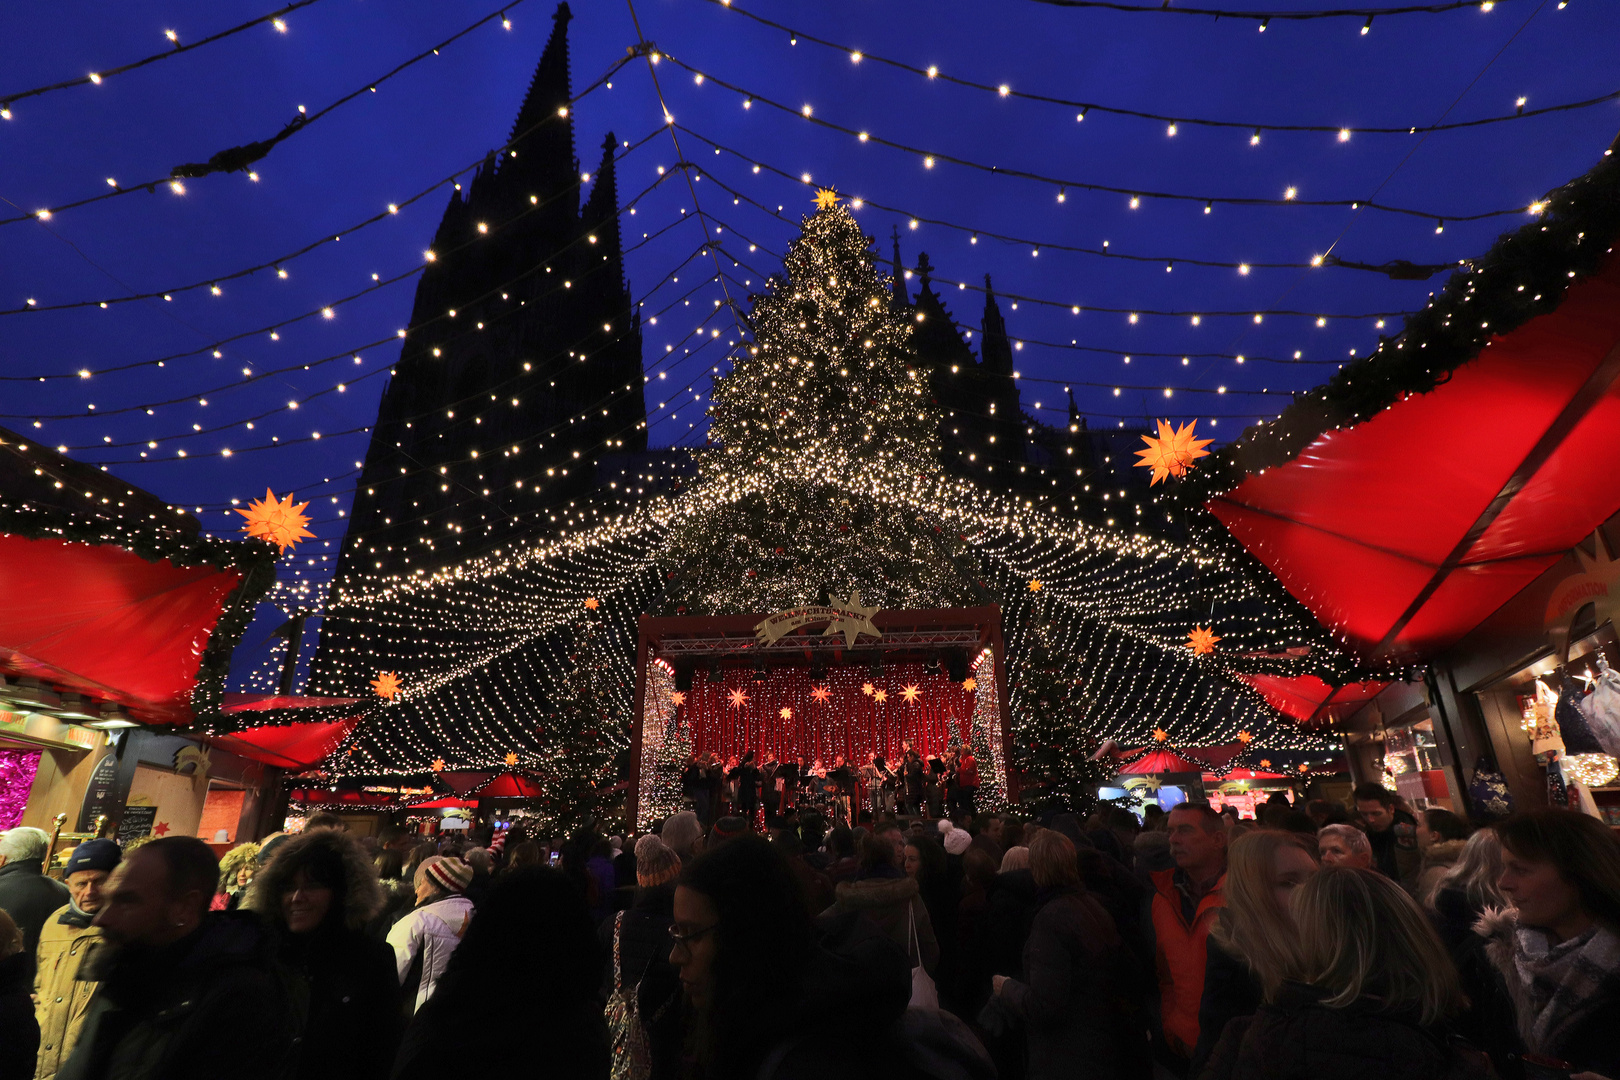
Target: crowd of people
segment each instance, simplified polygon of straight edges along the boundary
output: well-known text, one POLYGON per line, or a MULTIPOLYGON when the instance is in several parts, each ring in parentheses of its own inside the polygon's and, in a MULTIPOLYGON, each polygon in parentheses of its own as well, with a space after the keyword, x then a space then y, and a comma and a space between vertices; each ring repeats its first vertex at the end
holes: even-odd
POLYGON ((1594 817, 1540 809, 1478 827, 1440 809, 1412 814, 1380 786, 1364 785, 1351 806, 1273 798, 1252 822, 1191 802, 1144 818, 1107 806, 1092 815, 897 817, 878 806, 860 827, 779 802, 772 823, 683 809, 629 842, 584 830, 561 842, 485 830, 465 839, 414 836, 394 827, 361 839, 331 814, 221 857, 191 837, 80 843, 59 882, 43 873, 48 837, 34 828, 0 833, 0 1080, 423 1080, 454 1075, 540 1075, 583 1080, 795 1080, 852 1073, 950 1080, 1153 1077, 1198 1080, 1527 1080, 1620 1078, 1620 839, 1594 817))

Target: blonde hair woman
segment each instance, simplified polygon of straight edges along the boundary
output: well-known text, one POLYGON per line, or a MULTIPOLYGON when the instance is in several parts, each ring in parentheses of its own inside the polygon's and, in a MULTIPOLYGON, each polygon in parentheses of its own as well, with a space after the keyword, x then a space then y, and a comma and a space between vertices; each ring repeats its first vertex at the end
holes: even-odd
POLYGON ((1233 840, 1228 850, 1228 865, 1223 892, 1225 903, 1210 933, 1199 1016, 1199 1039, 1193 1055, 1191 1075, 1197 1076, 1229 1021, 1254 1015, 1267 995, 1273 993, 1299 964, 1298 937, 1290 911, 1291 894, 1319 869, 1310 839, 1297 833, 1265 829, 1248 831, 1233 840))
POLYGON ((1291 970, 1251 1020, 1231 1022, 1212 1055, 1203 1080, 1224 1080, 1263 1076, 1275 1080, 1480 1080, 1493 1076, 1484 1054, 1462 1050, 1447 1040, 1449 1023, 1466 1005, 1454 966, 1421 908, 1393 881, 1371 870, 1327 867, 1295 889, 1291 909, 1298 934, 1298 951, 1291 970))
POLYGON ((1023 952, 1024 980, 993 976, 994 991, 1025 1023, 1029 1080, 1052 1080, 1073 1077, 1082 1062, 1088 1077, 1107 1080, 1143 1074, 1149 1065, 1146 1019, 1133 1006, 1146 988, 1140 981, 1111 916, 1081 883, 1073 841, 1055 830, 1041 830, 1029 843, 1030 866, 1038 890, 1036 911, 1023 952))

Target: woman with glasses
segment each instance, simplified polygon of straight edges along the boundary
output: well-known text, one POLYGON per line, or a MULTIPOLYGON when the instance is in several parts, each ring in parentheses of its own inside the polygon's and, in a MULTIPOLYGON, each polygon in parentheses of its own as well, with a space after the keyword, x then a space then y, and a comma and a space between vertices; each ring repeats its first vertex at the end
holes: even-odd
POLYGON ((280 962, 301 980, 308 997, 294 1080, 384 1080, 389 1075, 402 1028, 400 994, 391 947, 365 934, 364 927, 383 907, 384 897, 371 860, 359 841, 346 831, 326 828, 309 830, 280 846, 273 861, 255 877, 244 905, 259 914, 272 928, 280 962))
MULTIPOLYGON (((677 1077, 710 1080, 785 1080, 801 1076, 834 1077, 859 1067, 866 1075, 899 1067, 890 1036, 909 999, 911 985, 905 953, 853 917, 817 927, 784 855, 763 838, 746 834, 705 853, 684 869, 674 896, 670 960, 678 972, 681 991, 679 1032, 672 1036, 653 1030, 653 1080, 673 1080, 677 1077)), ((661 1004, 643 997, 638 1006, 648 1016, 661 1004)))

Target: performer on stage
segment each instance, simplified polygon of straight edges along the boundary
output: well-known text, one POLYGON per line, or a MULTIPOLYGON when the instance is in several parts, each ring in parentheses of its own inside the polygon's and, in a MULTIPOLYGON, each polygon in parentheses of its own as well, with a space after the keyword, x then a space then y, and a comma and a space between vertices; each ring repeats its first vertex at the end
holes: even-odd
POLYGON ((975 800, 979 784, 977 765, 970 746, 963 746, 958 759, 956 785, 957 805, 953 813, 962 812, 970 816, 975 815, 975 800))
POLYGON ((953 741, 948 747, 942 759, 941 787, 944 815, 948 817, 954 814, 959 801, 958 791, 959 745, 953 741))
POLYGON ((861 777, 866 789, 865 798, 871 821, 875 824, 885 812, 892 812, 894 804, 894 776, 882 755, 872 751, 868 758, 868 762, 861 770, 861 777))
POLYGON ((723 764, 717 754, 711 750, 708 754, 704 764, 705 781, 708 792, 708 815, 704 822, 706 831, 722 814, 722 802, 725 790, 725 770, 723 764))
POLYGON ((752 830, 759 803, 759 785, 760 773, 755 764, 755 752, 748 749, 729 773, 730 781, 733 787, 733 804, 736 814, 748 822, 752 830))
POLYGON ((905 813, 914 816, 920 814, 924 806, 924 791, 926 770, 922 757, 909 742, 903 743, 903 758, 901 764, 903 784, 903 804, 905 813))
POLYGON ((760 768, 761 790, 761 801, 763 805, 765 825, 769 827, 779 822, 781 815, 781 793, 775 783, 779 765, 773 751, 766 751, 760 768))
POLYGON ((852 828, 855 824, 852 813, 855 782, 855 773, 850 768, 842 755, 836 755, 827 777, 836 783, 835 808, 835 818, 852 828))
POLYGON ((780 814, 784 819, 796 809, 798 800, 798 789, 805 771, 802 758, 784 760, 779 763, 776 771, 774 785, 780 799, 780 814))
POLYGON ((937 754, 929 754, 926 760, 925 781, 925 805, 928 816, 937 819, 944 816, 944 801, 942 787, 946 770, 945 762, 937 754))
POLYGON ((709 820, 710 804, 708 780, 702 755, 694 752, 683 770, 681 780, 682 793, 691 800, 693 809, 702 823, 709 820))

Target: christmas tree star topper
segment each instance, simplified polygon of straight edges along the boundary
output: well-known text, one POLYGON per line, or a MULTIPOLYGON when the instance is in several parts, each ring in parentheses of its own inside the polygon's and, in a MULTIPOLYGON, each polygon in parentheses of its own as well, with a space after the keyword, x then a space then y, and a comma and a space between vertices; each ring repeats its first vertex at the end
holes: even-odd
POLYGON ((818 210, 825 210, 833 208, 841 198, 834 190, 827 188, 818 188, 815 197, 815 202, 818 210))

